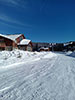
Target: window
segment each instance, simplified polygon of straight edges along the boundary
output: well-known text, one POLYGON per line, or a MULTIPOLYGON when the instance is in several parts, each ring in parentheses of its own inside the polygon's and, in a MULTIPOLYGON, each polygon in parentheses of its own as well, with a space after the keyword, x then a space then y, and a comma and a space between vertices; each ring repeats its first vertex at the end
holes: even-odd
POLYGON ((4 39, 0 39, 0 43, 4 43, 4 39))
POLYGON ((20 37, 20 42, 23 38, 24 37, 20 37))

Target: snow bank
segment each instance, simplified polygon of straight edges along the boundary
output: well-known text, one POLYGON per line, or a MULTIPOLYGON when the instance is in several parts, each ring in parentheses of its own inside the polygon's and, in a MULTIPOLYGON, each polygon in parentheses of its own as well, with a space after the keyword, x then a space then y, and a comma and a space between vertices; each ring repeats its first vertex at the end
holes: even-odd
POLYGON ((70 51, 65 54, 68 56, 75 57, 75 52, 72 52, 70 51))
POLYGON ((15 51, 4 51, 0 52, 0 67, 6 66, 5 67, 12 64, 19 63, 19 64, 27 61, 30 60, 31 57, 34 57, 32 56, 36 54, 30 52, 17 50, 13 50, 15 51))
POLYGON ((13 64, 13 66, 25 63, 29 62, 28 63, 33 61, 37 61, 41 59, 42 58, 43 59, 50 58, 54 56, 55 56, 55 54, 51 52, 31 52, 18 50, 15 50, 11 51, 4 51, 0 52, 0 68, 4 68, 11 67, 13 64))

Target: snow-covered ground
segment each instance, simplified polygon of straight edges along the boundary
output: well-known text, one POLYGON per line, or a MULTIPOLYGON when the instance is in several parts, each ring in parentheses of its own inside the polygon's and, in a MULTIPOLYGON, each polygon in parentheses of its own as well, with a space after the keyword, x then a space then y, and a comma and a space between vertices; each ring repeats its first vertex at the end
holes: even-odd
POLYGON ((60 53, 44 52, 28 52, 16 50, 14 51, 10 51, 12 52, 6 51, 0 52, 0 100, 75 100, 75 56, 75 52, 64 53, 60 53))
POLYGON ((65 54, 72 57, 75 57, 75 50, 74 52, 70 51, 65 54))

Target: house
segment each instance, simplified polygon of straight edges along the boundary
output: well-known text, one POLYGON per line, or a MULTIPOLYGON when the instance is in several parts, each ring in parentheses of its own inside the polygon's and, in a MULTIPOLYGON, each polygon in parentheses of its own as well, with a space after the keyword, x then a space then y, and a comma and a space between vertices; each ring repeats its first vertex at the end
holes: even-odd
MULTIPOLYGON (((6 35, 0 34, 0 50, 11 50, 17 48, 18 48, 18 43, 19 45, 22 41, 23 40, 24 42, 25 36, 22 34, 8 34, 6 35)), ((25 47, 24 46, 26 47, 24 48, 27 48, 27 49, 23 49, 24 50, 29 50, 30 52, 29 48, 30 44, 32 44, 30 40, 29 44, 25 45, 24 45, 23 44, 23 48, 25 47)), ((22 45, 21 44, 21 46, 22 46, 22 45)), ((32 50, 31 49, 31 51, 32 51, 32 50)))
POLYGON ((75 51, 75 41, 71 41, 71 42, 64 43, 64 50, 67 51, 75 51))
POLYGON ((63 43, 56 43, 56 44, 52 46, 52 50, 55 51, 63 51, 64 48, 63 43))
POLYGON ((18 47, 20 50, 31 51, 32 51, 32 45, 33 47, 31 40, 25 39, 23 39, 23 41, 22 39, 18 45, 18 47))
POLYGON ((25 39, 25 36, 22 34, 7 34, 6 36, 8 37, 17 43, 20 43, 21 40, 25 39))
POLYGON ((47 43, 41 42, 43 43, 39 42, 33 42, 33 51, 38 51, 39 48, 43 47, 47 48, 45 47, 49 47, 49 43, 47 43))
POLYGON ((17 43, 16 45, 15 41, 12 40, 14 39, 12 39, 6 35, 4 35, 0 34, 0 50, 11 50, 15 47, 17 47, 17 43))

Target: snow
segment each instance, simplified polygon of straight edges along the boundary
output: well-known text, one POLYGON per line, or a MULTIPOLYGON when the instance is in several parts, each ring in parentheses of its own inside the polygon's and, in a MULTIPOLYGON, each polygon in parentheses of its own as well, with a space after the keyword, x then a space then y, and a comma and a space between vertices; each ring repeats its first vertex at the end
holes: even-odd
POLYGON ((70 51, 65 54, 68 56, 75 57, 75 52, 70 51))
POLYGON ((17 40, 15 39, 21 36, 21 34, 17 34, 11 35, 13 34, 9 35, 5 35, 7 36, 14 41, 17 40))
POLYGON ((41 49, 48 50, 49 48, 48 47, 44 48, 46 47, 41 47, 40 49, 39 47, 39 51, 41 49))
POLYGON ((50 53, 46 55, 42 58, 51 58, 56 56, 56 54, 49 52, 50 53))
POLYGON ((19 45, 28 45, 29 44, 31 40, 25 39, 21 40, 21 41, 19 45))
POLYGON ((17 35, 6 35, 0 34, 0 36, 4 37, 13 41, 15 41, 15 39, 19 37, 21 34, 17 35))
POLYGON ((65 46, 69 45, 69 43, 64 43, 64 47, 65 46))
POLYGON ((0 36, 4 37, 13 41, 9 36, 0 34, 0 36))
POLYGON ((49 55, 46 55, 45 57, 46 52, 38 53, 40 52, 31 52, 18 50, 15 50, 11 51, 4 51, 0 52, 0 69, 3 68, 7 67, 5 68, 12 66, 13 63, 13 65, 25 63, 38 60, 43 58, 47 58, 49 56, 50 57, 51 55, 51 57, 56 55, 54 53, 50 53, 49 51, 49 55), (36 59, 35 60, 35 58, 36 58, 36 59))
MULTIPOLYGON (((16 50, 12 51, 4 51, 0 52, 0 100, 75 100, 75 57, 72 57, 68 56, 67 57, 67 53, 61 53, 45 52, 31 52, 16 50)), ((68 54, 70 54, 70 52, 69 52, 68 54)), ((71 52, 71 53, 75 53, 73 52, 71 52)))
POLYGON ((63 44, 65 45, 63 46, 68 46, 69 44, 73 44, 73 42, 68 42, 63 44))

